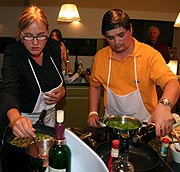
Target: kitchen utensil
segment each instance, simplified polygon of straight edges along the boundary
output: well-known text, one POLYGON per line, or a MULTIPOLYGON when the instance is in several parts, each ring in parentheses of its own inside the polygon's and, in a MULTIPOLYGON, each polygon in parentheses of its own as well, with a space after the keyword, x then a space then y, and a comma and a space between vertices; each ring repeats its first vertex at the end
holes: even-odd
POLYGON ((113 116, 104 117, 100 117, 98 122, 101 127, 102 125, 102 128, 105 128, 105 134, 106 140, 119 139, 120 135, 125 133, 130 135, 130 139, 134 141, 134 142, 138 142, 142 140, 140 139, 143 139, 147 141, 152 139, 156 137, 155 132, 155 126, 154 124, 144 125, 137 119, 133 117, 122 115, 124 116, 115 116, 111 115, 113 116))
POLYGON ((36 147, 37 153, 38 155, 39 153, 39 149, 35 138, 33 138, 33 142, 36 147))
MULTIPOLYGON (((119 138, 119 135, 123 133, 125 133, 129 134, 131 138, 135 136, 135 137, 140 138, 145 137, 146 140, 152 139, 156 137, 155 128, 155 124, 142 125, 145 123, 142 123, 137 119, 133 117, 124 115, 120 116, 116 116, 112 115, 111 116, 105 117, 100 117, 98 122, 99 126, 103 128, 107 128, 106 130, 108 134, 107 139, 115 139, 119 138), (123 124, 130 123, 138 127, 131 129, 121 129, 116 127, 110 126, 108 126, 108 123, 111 121, 115 121, 119 122, 123 124), (141 134, 138 134, 139 133, 141 134)), ((172 126, 172 129, 174 129, 180 126, 180 119, 179 115, 175 114, 173 114, 174 120, 175 118, 175 122, 172 126)))
MULTIPOLYGON (((132 136, 136 135, 139 130, 139 129, 142 125, 142 124, 138 119, 128 116, 117 116, 111 115, 113 116, 109 116, 104 118, 100 118, 99 124, 102 126, 103 124, 103 128, 105 125, 109 134, 115 137, 119 137, 120 134, 125 133, 130 134, 128 135, 132 136), (114 127, 109 125, 110 123, 111 122, 116 122, 124 124, 122 125, 127 125, 125 124, 130 123, 135 126, 133 129, 121 129, 116 127, 116 126, 114 127)), ((112 138, 115 139, 117 138, 112 138)))
POLYGON ((41 172, 45 171, 48 165, 48 159, 49 149, 53 146, 54 142, 55 141, 51 139, 48 139, 44 140, 36 141, 30 145, 26 148, 25 149, 26 154, 27 152, 28 158, 28 163, 31 169, 33 169, 35 171, 41 172))

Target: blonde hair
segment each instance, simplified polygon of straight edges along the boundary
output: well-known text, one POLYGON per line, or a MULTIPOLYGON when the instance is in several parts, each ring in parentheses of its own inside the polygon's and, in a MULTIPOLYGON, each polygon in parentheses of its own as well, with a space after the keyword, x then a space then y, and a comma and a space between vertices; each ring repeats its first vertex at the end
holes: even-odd
POLYGON ((38 6, 32 5, 27 7, 22 11, 22 12, 19 18, 18 23, 18 31, 17 35, 20 40, 20 35, 22 31, 31 25, 34 21, 39 20, 43 22, 46 26, 47 31, 49 27, 49 24, 48 19, 43 9, 39 8, 38 6))

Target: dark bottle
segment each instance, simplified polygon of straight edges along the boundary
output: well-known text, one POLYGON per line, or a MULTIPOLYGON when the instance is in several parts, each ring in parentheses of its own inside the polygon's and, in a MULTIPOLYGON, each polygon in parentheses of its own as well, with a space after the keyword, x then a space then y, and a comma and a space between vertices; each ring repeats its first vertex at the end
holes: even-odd
POLYGON ((78 56, 76 54, 75 58, 74 67, 74 72, 77 73, 78 71, 78 67, 79 65, 78 60, 78 56))
POLYGON ((112 144, 111 151, 108 162, 108 168, 109 172, 110 172, 111 166, 114 161, 118 159, 119 155, 119 147, 120 141, 118 140, 112 140, 112 144))
POLYGON ((57 111, 56 134, 56 143, 50 148, 49 153, 49 172, 71 172, 71 151, 68 145, 66 145, 66 140, 64 134, 65 127, 64 124, 64 111, 59 110, 57 111))
POLYGON ((110 172, 134 172, 134 168, 132 164, 128 161, 129 149, 129 134, 121 134, 120 141, 121 142, 119 152, 119 158, 112 164, 110 172))
POLYGON ((69 70, 69 66, 70 62, 69 57, 69 50, 67 48, 67 53, 66 66, 65 74, 67 77, 69 70))

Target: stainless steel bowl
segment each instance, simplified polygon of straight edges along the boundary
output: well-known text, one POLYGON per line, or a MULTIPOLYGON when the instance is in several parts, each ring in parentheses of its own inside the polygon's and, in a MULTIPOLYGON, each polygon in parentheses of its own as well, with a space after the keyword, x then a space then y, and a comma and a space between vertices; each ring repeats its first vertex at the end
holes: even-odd
POLYGON ((54 142, 54 140, 52 139, 47 139, 43 140, 37 141, 33 143, 26 148, 25 147, 25 151, 28 156, 28 164, 30 168, 30 169, 35 170, 41 171, 41 172, 45 171, 48 165, 49 161, 49 149, 53 146, 54 142))
POLYGON ((109 139, 115 139, 120 137, 120 134, 124 134, 125 133, 130 135, 130 137, 133 136, 137 135, 137 134, 139 131, 142 125, 142 123, 137 119, 133 117, 127 116, 113 116, 115 115, 107 117, 106 117, 102 120, 101 118, 101 123, 103 123, 105 127, 106 125, 107 131, 107 133, 110 135, 106 137, 109 139), (126 122, 130 122, 136 126, 137 126, 136 128, 132 129, 121 129, 114 127, 108 126, 108 123, 111 121, 117 121, 123 124, 128 123, 126 122))

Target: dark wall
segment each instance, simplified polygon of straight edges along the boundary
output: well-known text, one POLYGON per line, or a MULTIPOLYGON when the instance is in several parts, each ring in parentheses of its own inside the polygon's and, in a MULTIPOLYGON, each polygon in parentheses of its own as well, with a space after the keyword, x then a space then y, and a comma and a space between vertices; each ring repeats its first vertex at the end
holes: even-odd
POLYGON ((10 37, 0 37, 0 53, 3 53, 7 45, 11 44, 17 41, 15 40, 17 39, 10 37))
MULTIPOLYGON (((132 19, 133 32, 133 36, 138 40, 142 42, 147 42, 148 40, 148 28, 153 25, 157 26, 160 30, 160 38, 159 36, 160 41, 161 41, 168 44, 171 49, 172 47, 173 42, 174 26, 174 22, 164 21, 144 20, 132 19)), ((82 39, 76 38, 64 38, 63 41, 68 49, 69 49, 69 54, 72 55, 90 56, 94 56, 97 51, 97 39, 81 38, 82 39)), ((106 46, 106 44, 103 45, 106 46)))
MULTIPOLYGON (((148 28, 152 25, 156 25, 160 30, 160 40, 168 44, 171 49, 172 47, 173 42, 174 26, 174 22, 164 21, 144 20, 132 19, 133 31, 133 36, 138 40, 142 42, 147 42, 148 38, 148 28)), ((68 49, 69 49, 69 54, 72 55, 90 56, 94 56, 97 51, 97 39, 83 38, 63 38, 63 41, 68 49)), ((3 53, 6 46, 12 43, 16 42, 15 38, 9 37, 0 37, 0 53, 3 53)), ((103 45, 106 46, 106 44, 103 45)))
POLYGON ((163 42, 167 43, 171 49, 172 47, 173 42, 174 26, 174 22, 164 21, 145 20, 140 20, 134 19, 132 20, 133 30, 133 36, 137 39, 142 42, 147 42, 148 40, 148 28, 153 25, 157 26, 158 27, 160 31, 160 35, 159 39, 163 42))

